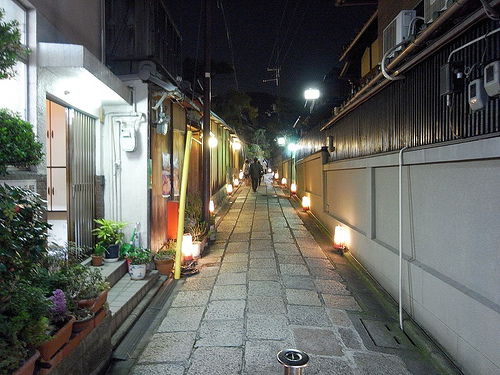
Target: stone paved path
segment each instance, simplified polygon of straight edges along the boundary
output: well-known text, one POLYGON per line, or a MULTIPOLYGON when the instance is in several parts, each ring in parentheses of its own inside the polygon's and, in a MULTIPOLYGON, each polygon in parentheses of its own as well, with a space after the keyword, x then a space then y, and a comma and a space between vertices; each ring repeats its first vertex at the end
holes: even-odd
MULTIPOLYGON (((269 181, 265 181, 255 194, 249 187, 239 188, 231 200, 231 206, 219 224, 216 241, 199 262, 200 274, 179 280, 163 320, 136 361, 131 373, 137 375, 251 374, 268 375, 282 374, 284 370, 275 357, 279 351, 290 347, 304 351, 311 357, 304 374, 367 374, 400 375, 411 374, 398 351, 380 351, 372 345, 366 345, 349 315, 364 313, 346 282, 306 227, 287 196, 269 181)), ((425 370, 426 375, 435 372, 425 370)))

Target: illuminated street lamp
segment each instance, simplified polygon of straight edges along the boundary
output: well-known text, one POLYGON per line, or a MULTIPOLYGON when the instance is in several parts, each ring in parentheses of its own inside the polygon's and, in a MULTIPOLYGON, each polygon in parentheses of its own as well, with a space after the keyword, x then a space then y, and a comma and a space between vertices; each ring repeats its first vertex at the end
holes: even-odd
POLYGON ((320 96, 320 91, 317 89, 310 88, 306 90, 305 89, 304 96, 306 100, 315 100, 319 98, 320 96))
POLYGON ((304 91, 304 97, 306 100, 304 107, 306 107, 308 101, 311 101, 310 113, 313 109, 314 108, 315 102, 320 96, 320 91, 317 89, 310 88, 304 91))

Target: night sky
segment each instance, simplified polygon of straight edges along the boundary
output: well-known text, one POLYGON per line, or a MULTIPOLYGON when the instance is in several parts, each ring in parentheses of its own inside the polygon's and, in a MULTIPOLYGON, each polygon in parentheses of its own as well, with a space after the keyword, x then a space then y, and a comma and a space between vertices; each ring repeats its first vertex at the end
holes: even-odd
MULTIPOLYGON (((334 7, 334 0, 284 0, 280 1, 248 0, 221 0, 222 7, 214 0, 212 8, 212 60, 234 62, 239 91, 257 91, 278 94, 275 82, 263 82, 263 80, 273 78, 272 73, 267 72, 267 68, 281 67, 279 94, 292 98, 302 98, 303 91, 318 82, 334 67, 343 67, 338 60, 344 47, 348 45, 375 10, 375 6, 354 6, 334 7), (227 38, 224 16, 228 26, 233 55, 227 38)), ((180 30, 183 40, 183 57, 195 57, 198 47, 198 59, 203 61, 203 18, 200 25, 200 14, 203 10, 204 0, 174 0, 168 3, 175 6, 170 10, 180 30)), ((216 77, 213 82, 213 94, 237 87, 234 75, 216 77)))

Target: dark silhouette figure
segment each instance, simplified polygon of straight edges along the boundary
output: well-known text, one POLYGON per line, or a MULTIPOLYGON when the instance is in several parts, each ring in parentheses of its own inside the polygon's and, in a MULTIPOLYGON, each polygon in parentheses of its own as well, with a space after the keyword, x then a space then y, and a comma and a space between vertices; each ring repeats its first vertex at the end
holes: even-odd
POLYGON ((255 158, 250 166, 249 171, 252 184, 252 189, 255 193, 260 182, 259 181, 261 176, 261 172, 263 171, 261 164, 259 163, 257 158, 255 158))

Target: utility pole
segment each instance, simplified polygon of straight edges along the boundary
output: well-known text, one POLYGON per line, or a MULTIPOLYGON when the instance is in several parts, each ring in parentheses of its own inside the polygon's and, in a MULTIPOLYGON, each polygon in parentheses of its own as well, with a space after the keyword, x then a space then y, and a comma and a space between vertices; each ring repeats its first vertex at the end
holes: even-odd
POLYGON ((203 116, 203 155, 202 166, 203 172, 202 195, 203 219, 209 226, 210 220, 209 204, 211 194, 210 183, 210 151, 209 144, 210 132, 211 92, 211 0, 205 0, 205 30, 204 47, 205 69, 204 75, 203 116))

